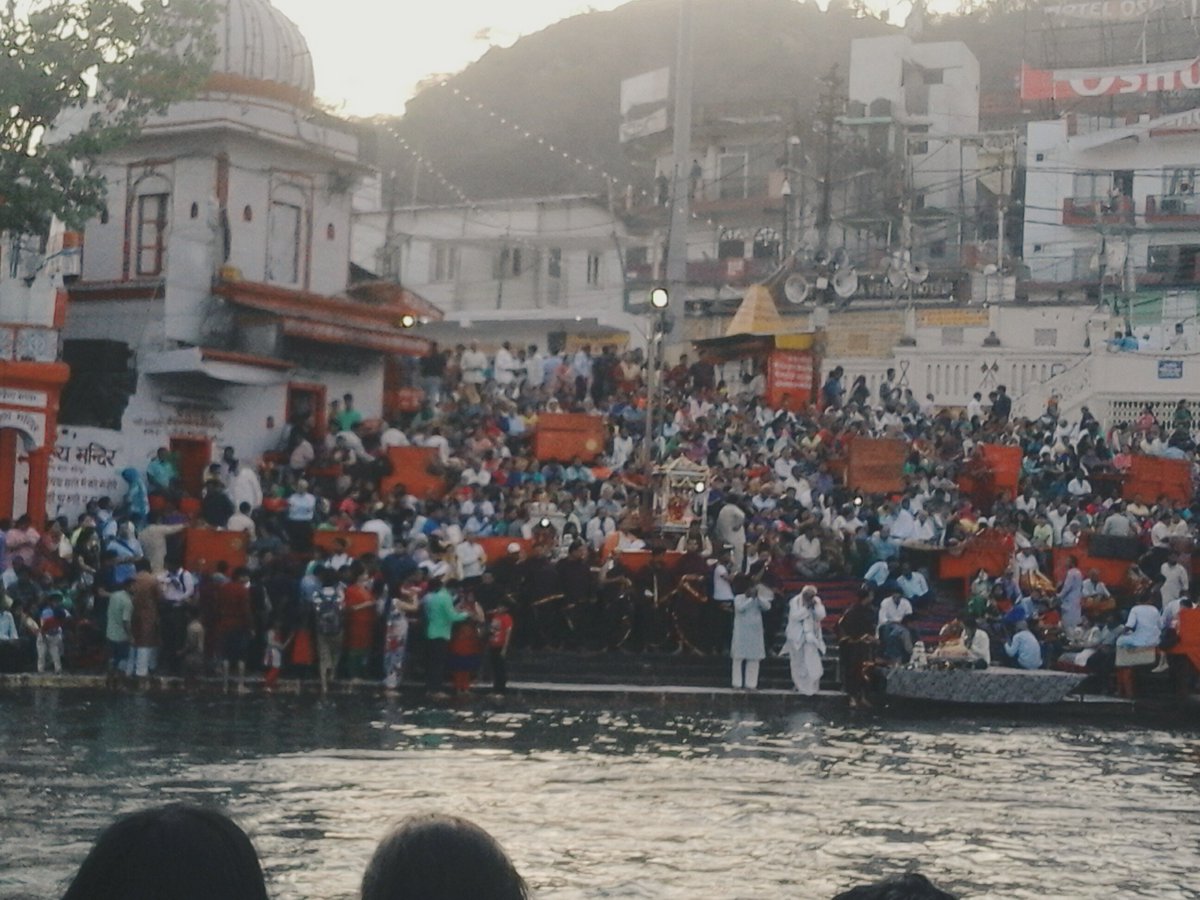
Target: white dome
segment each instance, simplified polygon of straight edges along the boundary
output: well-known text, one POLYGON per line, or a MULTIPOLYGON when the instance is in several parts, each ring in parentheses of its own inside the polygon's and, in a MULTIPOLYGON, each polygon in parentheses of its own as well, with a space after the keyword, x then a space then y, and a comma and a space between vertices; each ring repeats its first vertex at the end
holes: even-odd
POLYGON ((314 89, 314 78, 310 52, 306 41, 297 26, 267 0, 215 0, 218 7, 218 19, 216 25, 217 51, 212 64, 214 87, 235 93, 266 94, 295 102, 310 103, 314 89))

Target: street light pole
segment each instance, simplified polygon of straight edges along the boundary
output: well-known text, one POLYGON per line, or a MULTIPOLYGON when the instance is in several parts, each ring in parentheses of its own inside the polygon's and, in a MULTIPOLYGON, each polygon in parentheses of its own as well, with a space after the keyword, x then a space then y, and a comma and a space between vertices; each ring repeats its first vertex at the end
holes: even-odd
POLYGON ((645 432, 642 450, 642 462, 649 496, 654 457, 653 444, 655 409, 660 386, 662 350, 666 329, 666 310, 672 295, 686 308, 687 284, 687 239, 690 216, 689 196, 691 172, 688 163, 691 157, 692 51, 692 0, 681 0, 678 26, 673 105, 673 172, 666 268, 667 288, 657 287, 650 292, 651 322, 647 345, 647 392, 645 432))
POLYGON ((649 489, 654 460, 654 423, 661 376, 661 350, 666 328, 666 311, 670 301, 670 295, 667 289, 659 287, 652 290, 649 297, 651 319, 647 341, 647 374, 646 383, 647 395, 645 411, 645 425, 642 452, 642 464, 645 473, 647 486, 649 489))

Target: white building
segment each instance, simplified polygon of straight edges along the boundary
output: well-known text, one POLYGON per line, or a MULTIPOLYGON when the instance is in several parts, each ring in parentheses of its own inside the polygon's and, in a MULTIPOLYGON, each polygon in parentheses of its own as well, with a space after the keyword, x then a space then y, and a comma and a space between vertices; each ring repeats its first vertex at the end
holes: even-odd
MULTIPOLYGON (((977 181, 977 143, 969 139, 979 135, 979 61, 965 44, 956 41, 921 43, 904 34, 852 40, 848 90, 851 112, 843 122, 858 129, 870 146, 888 151, 896 162, 913 234, 897 236, 912 248, 913 257, 936 265, 948 260, 958 261, 954 248, 972 235, 977 181)), ((872 175, 863 181, 869 193, 885 197, 892 189, 872 175)))
POLYGON ((489 201, 449 206, 408 206, 387 209, 363 190, 353 232, 353 260, 365 270, 396 272, 400 281, 444 311, 445 320, 422 327, 422 335, 449 345, 477 338, 491 350, 507 339, 519 348, 535 343, 541 348, 580 343, 642 344, 643 322, 627 310, 624 257, 627 241, 624 224, 593 197, 576 195, 489 201), (391 247, 391 260, 382 256, 391 247))
POLYGON ((1033 282, 1062 289, 1087 283, 1094 288, 1103 276, 1109 298, 1135 278, 1138 286, 1194 287, 1200 276, 1200 199, 1196 194, 1196 178, 1200 173, 1200 125, 1190 121, 1194 112, 1152 120, 1147 115, 1132 123, 1080 116, 1030 123, 1027 137, 1024 260, 1033 282))
POLYGON ((358 162, 357 140, 343 123, 314 108, 311 57, 299 29, 265 0, 216 0, 218 53, 203 93, 148 121, 137 139, 102 162, 108 188, 107 210, 85 226, 81 275, 72 285, 62 353, 72 372, 63 394, 58 446, 50 477, 50 512, 73 512, 89 497, 124 490, 116 475, 124 465, 142 468, 160 445, 177 450, 189 489, 196 489, 205 464, 226 444, 248 461, 279 444, 285 423, 310 415, 320 429, 327 401, 350 392, 366 417, 378 416, 383 408, 385 368, 399 355, 423 352, 425 344, 400 327, 399 316, 409 310, 434 318, 437 312, 397 286, 349 287, 353 185, 369 171, 358 162))

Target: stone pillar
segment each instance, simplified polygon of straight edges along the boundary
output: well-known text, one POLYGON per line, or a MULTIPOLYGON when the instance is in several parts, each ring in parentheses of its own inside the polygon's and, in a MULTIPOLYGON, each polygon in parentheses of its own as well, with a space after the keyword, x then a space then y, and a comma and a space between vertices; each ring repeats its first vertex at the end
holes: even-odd
POLYGON ((29 481, 26 511, 39 529, 43 526, 47 515, 47 504, 49 463, 51 450, 50 446, 42 446, 28 454, 28 465, 29 481))
POLYGON ((18 438, 18 432, 11 428, 0 428, 0 473, 9 473, 0 475, 0 518, 12 518, 14 514, 13 505, 14 501, 18 438))

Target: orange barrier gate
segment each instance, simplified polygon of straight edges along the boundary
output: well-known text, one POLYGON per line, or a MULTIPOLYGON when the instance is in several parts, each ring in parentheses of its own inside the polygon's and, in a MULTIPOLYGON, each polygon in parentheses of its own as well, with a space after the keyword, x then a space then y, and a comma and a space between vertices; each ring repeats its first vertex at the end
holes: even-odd
POLYGON ((1000 494, 1006 493, 1011 497, 1016 495, 1019 484, 1021 465, 1021 452, 1019 448, 992 444, 981 444, 974 455, 965 464, 957 480, 960 488, 980 510, 990 511, 992 504, 1000 494))
MULTIPOLYGON (((634 573, 640 572, 649 565, 652 558, 651 550, 635 550, 633 551, 622 551, 620 558, 620 563, 634 573)), ((678 551, 666 551, 664 555, 667 568, 673 570, 684 554, 678 551)))
POLYGON ((378 535, 370 532, 361 532, 322 530, 318 529, 313 532, 313 546, 326 550, 331 553, 335 552, 335 545, 338 540, 345 540, 348 545, 346 552, 355 559, 367 554, 379 554, 378 535))
POLYGON ((409 493, 423 500, 439 499, 447 493, 448 486, 444 477, 438 470, 440 462, 438 448, 428 447, 390 447, 387 451, 388 457, 392 465, 392 474, 380 479, 380 496, 387 496, 397 484, 403 484, 409 493))
POLYGON ((1178 631, 1179 642, 1165 652, 1171 655, 1176 655, 1185 657, 1196 672, 1200 672, 1200 609, 1185 609, 1180 609, 1178 631))
POLYGON ((1095 569, 1100 578, 1113 594, 1122 593, 1133 561, 1089 555, 1088 539, 1085 537, 1078 546, 1071 548, 1056 548, 1052 550, 1052 576, 1056 585, 1062 582, 1068 569, 1067 564, 1068 557, 1075 556, 1080 570, 1086 578, 1090 570, 1095 569))
POLYGON ((225 561, 231 572, 247 563, 248 538, 246 532, 204 528, 188 528, 183 531, 184 543, 184 566, 194 574, 210 574, 214 571, 218 562, 225 561))
POLYGON ((1022 456, 1020 448, 1011 446, 988 444, 982 444, 979 449, 983 460, 992 472, 994 489, 998 492, 1006 491, 1012 496, 1016 495, 1019 484, 1022 456))
POLYGON ((485 551, 487 564, 492 564, 507 555, 507 547, 514 543, 520 546, 522 555, 527 555, 534 543, 526 538, 494 536, 495 537, 482 537, 477 540, 485 551))
POLYGON ((1148 504, 1154 504, 1161 495, 1173 501, 1188 503, 1192 500, 1193 488, 1190 461, 1145 455, 1135 455, 1130 458, 1130 467, 1127 473, 1122 490, 1122 498, 1148 504))
POLYGON ((850 444, 846 471, 846 484, 851 489, 870 494, 899 492, 904 487, 903 468, 909 451, 907 442, 895 439, 871 439, 859 437, 850 444))
POLYGON ((533 438, 533 447, 536 458, 542 462, 552 461, 570 463, 577 457, 587 464, 595 461, 605 450, 607 438, 604 419, 594 415, 570 413, 544 413, 539 415, 533 438))
POLYGON ((938 559, 938 577, 942 579, 962 578, 967 585, 982 568, 992 577, 1001 576, 1011 561, 1015 549, 1011 533, 992 530, 988 530, 963 543, 960 549, 942 551, 938 559))

